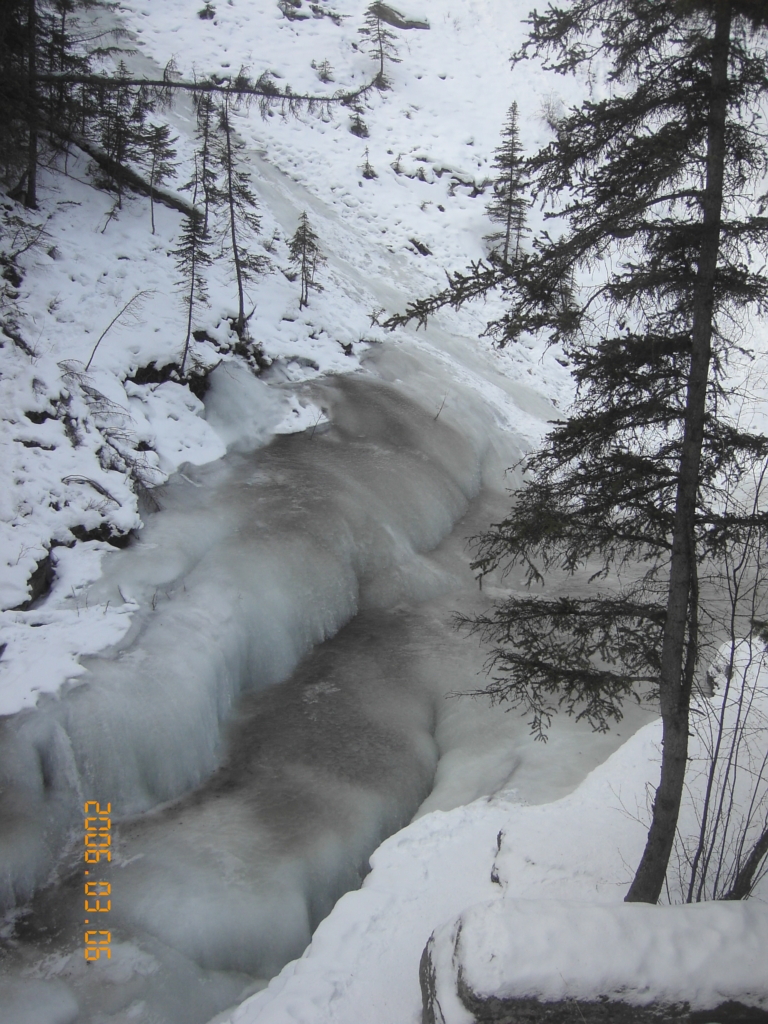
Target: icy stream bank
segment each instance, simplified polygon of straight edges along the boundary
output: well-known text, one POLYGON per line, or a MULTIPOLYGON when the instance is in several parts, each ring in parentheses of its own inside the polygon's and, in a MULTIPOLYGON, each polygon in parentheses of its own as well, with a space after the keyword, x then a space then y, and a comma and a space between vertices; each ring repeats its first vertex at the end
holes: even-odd
POLYGON ((412 353, 377 353, 375 373, 313 383, 311 398, 328 411, 330 425, 186 473, 163 490, 164 511, 153 518, 136 548, 114 556, 89 598, 136 602, 135 626, 120 648, 88 662, 89 673, 67 694, 5 725, 27 749, 29 807, 63 835, 83 796, 112 801, 120 810, 111 869, 113 961, 90 968, 82 958, 82 868, 75 853, 17 923, 0 981, 6 1003, 18 1009, 12 1024, 128 1024, 201 1024, 263 983, 305 948, 315 927, 342 893, 358 886, 372 851, 419 810, 447 809, 512 784, 522 800, 550 799, 569 790, 621 742, 620 734, 597 737, 571 721, 558 722, 546 749, 532 741, 524 721, 472 702, 444 700, 447 693, 476 686, 483 651, 451 629, 452 611, 480 609, 489 598, 477 589, 467 565, 466 540, 505 508, 503 465, 515 459, 512 439, 497 428, 489 403, 457 384, 439 414, 417 401, 420 368, 412 353), (59 738, 60 762, 41 741, 46 735, 59 738), (173 799, 219 765, 207 781, 182 799, 173 799), (307 655, 310 645, 341 627, 338 633, 307 655))
POLYGON ((430 368, 410 349, 377 350, 366 373, 314 382, 304 395, 327 412, 328 424, 178 475, 160 494, 163 511, 151 517, 136 546, 110 557, 89 602, 132 601, 134 627, 119 646, 87 661, 88 671, 64 694, 5 722, 5 772, 14 772, 17 801, 3 810, 7 892, 21 894, 45 874, 79 818, 83 798, 110 801, 119 816, 111 868, 113 961, 90 969, 82 958, 82 871, 76 846, 53 883, 32 901, 7 945, 0 984, 7 1002, 38 1024, 113 1022, 201 1024, 302 953, 316 925, 343 892, 358 885, 374 848, 418 811, 452 807, 512 784, 531 802, 568 791, 622 740, 615 734, 600 738, 571 722, 559 723, 546 750, 531 741, 524 721, 471 702, 445 701, 446 693, 476 686, 483 651, 453 631, 452 611, 480 609, 489 599, 469 573, 466 541, 506 508, 504 467, 517 458, 513 439, 485 395, 430 368), (449 398, 434 409, 434 396, 449 387, 449 398))
POLYGON ((135 1020, 202 1021, 239 996, 252 979, 268 977, 305 947, 314 926, 343 891, 358 884, 368 856, 384 837, 408 821, 429 791, 440 751, 433 738, 437 698, 468 678, 448 673, 436 680, 451 604, 438 622, 433 608, 414 624, 407 609, 456 589, 454 570, 422 556, 450 532, 481 487, 484 465, 498 482, 515 452, 480 396, 457 386, 438 415, 413 397, 414 386, 381 379, 419 366, 400 355, 393 363, 380 356, 381 373, 328 379, 307 386, 309 398, 326 411, 330 423, 180 474, 158 494, 163 510, 150 518, 136 545, 105 560, 103 577, 86 594, 91 605, 123 602, 133 610, 133 628, 118 646, 87 661, 87 671, 63 693, 3 722, 3 881, 6 904, 21 903, 44 881, 67 841, 76 841, 83 798, 110 802, 119 820, 112 867, 114 958, 96 978, 82 959, 82 882, 77 845, 59 872, 61 878, 37 897, 5 949, 4 1000, 32 1012, 37 1023, 82 1020, 144 1004, 135 1020), (361 609, 362 614, 279 688, 311 646, 331 636, 361 609), (135 817, 198 786, 225 757, 225 762, 204 787, 171 807, 135 817), (223 732, 242 690, 251 691, 228 738, 223 732))
POLYGON ((331 635, 357 611, 361 587, 383 570, 407 563, 418 552, 434 547, 460 517, 480 485, 482 458, 488 442, 477 410, 457 427, 456 413, 445 409, 438 420, 393 387, 367 377, 331 380, 313 387, 314 400, 328 408, 334 424, 330 430, 278 438, 265 451, 236 455, 176 477, 158 496, 164 511, 152 517, 134 548, 112 556, 88 600, 135 605, 133 629, 117 648, 87 661, 88 672, 58 698, 42 698, 37 709, 4 720, 1 752, 4 779, 2 903, 12 905, 43 880, 84 796, 110 802, 118 816, 140 813, 195 786, 213 770, 221 753, 221 729, 241 688, 257 689, 285 678, 311 646, 331 635))

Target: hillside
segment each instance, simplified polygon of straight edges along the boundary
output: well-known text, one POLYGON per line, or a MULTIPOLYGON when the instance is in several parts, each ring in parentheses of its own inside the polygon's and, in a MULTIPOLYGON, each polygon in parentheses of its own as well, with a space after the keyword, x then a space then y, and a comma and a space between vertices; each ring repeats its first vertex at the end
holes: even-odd
MULTIPOLYGON (((202 210, 199 115, 183 88, 151 112, 150 122, 168 128, 174 164, 151 201, 141 184, 117 194, 95 152, 71 145, 40 169, 37 211, 0 196, 0 433, 0 1006, 0 1024, 449 1024, 506 1020, 504 1000, 591 1001, 611 997, 652 1013, 657 1000, 701 1012, 731 1000, 768 1014, 763 965, 765 877, 751 903, 626 909, 621 900, 645 841, 662 735, 654 706, 626 706, 624 719, 604 734, 565 714, 555 719, 546 744, 536 742, 524 717, 455 695, 483 684, 487 651, 455 628, 455 613, 472 616, 523 588, 523 574, 474 579, 469 540, 503 518, 521 477, 516 465, 574 399, 574 384, 562 352, 528 336, 501 350, 482 332, 502 307, 499 296, 435 315, 425 329, 380 327, 383 318, 445 285, 446 274, 487 257, 494 154, 511 102, 519 105, 521 145, 530 153, 551 137, 546 114, 606 89, 599 67, 590 81, 557 78, 534 61, 512 69, 508 57, 525 39, 529 0, 409 0, 385 11, 396 48, 383 84, 364 32, 365 0, 124 0, 79 14, 81 38, 120 46, 98 57, 98 70, 154 80, 266 83, 312 102, 237 100, 227 107, 237 174, 253 200, 238 222, 240 244, 256 268, 244 285, 246 329, 240 328, 229 204, 213 189, 208 257, 193 304, 186 357, 189 276, 180 256, 193 202, 202 210), (100 874, 109 894, 110 959, 83 957, 82 802, 109 804, 112 858, 100 874), (321 253, 304 305, 290 245, 305 214, 321 253), (368 86, 352 105, 338 100, 368 86)), ((712 693, 698 695, 690 774, 668 903, 679 903, 707 780, 713 720, 737 732, 741 705, 726 688, 726 648, 707 669, 712 693)), ((737 791, 733 806, 765 808, 765 656, 761 643, 737 648, 755 731, 738 754, 758 789, 737 791)), ((751 377, 752 420, 764 421, 764 380, 751 377)), ((764 324, 744 330, 744 345, 765 350, 764 324)))

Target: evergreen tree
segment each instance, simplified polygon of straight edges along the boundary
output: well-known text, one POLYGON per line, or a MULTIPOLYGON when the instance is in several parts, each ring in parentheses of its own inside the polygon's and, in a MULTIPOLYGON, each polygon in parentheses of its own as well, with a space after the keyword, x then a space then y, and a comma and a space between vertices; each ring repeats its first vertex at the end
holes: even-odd
POLYGON ((289 248, 290 261, 296 268, 300 278, 301 288, 299 308, 307 306, 310 287, 315 287, 315 275, 318 268, 327 261, 321 252, 317 236, 310 226, 306 212, 302 212, 298 227, 290 241, 289 248))
POLYGON ((333 67, 326 58, 322 62, 318 63, 313 60, 310 66, 315 70, 319 80, 325 84, 332 82, 334 80, 333 71, 334 71, 333 67))
POLYGON ((6 0, 0 7, 0 144, 2 176, 13 198, 24 197, 27 207, 34 208, 37 204, 38 165, 41 158, 60 145, 60 141, 84 116, 84 106, 92 114, 95 109, 94 98, 87 88, 62 83, 62 77, 88 77, 94 55, 106 52, 111 48, 92 46, 78 28, 77 14, 86 8, 104 6, 100 0, 6 0))
POLYGON ((220 201, 213 151, 213 145, 216 129, 216 105, 209 91, 196 96, 196 111, 197 123, 196 136, 198 147, 200 174, 200 183, 203 199, 204 226, 206 231, 209 230, 210 209, 220 201))
POLYGON ((363 110, 362 105, 357 101, 352 104, 353 113, 350 120, 349 131, 359 138, 369 138, 369 133, 368 127, 362 116, 363 110))
POLYGON ((147 142, 146 119, 154 106, 146 90, 135 87, 128 82, 128 72, 124 63, 120 61, 115 78, 114 86, 104 93, 100 106, 99 117, 99 140, 110 167, 112 184, 117 194, 116 209, 121 209, 125 182, 122 170, 132 162, 140 163, 146 154, 147 142))
POLYGON ((492 680, 485 692, 532 712, 534 729, 542 729, 559 705, 602 728, 621 715, 622 701, 650 690, 658 695, 663 725, 662 765, 647 844, 626 899, 655 903, 662 891, 684 786, 691 696, 700 656, 702 614, 716 618, 717 608, 702 596, 698 580, 751 530, 768 526, 765 511, 733 512, 722 503, 723 479, 746 484, 753 469, 768 457, 768 439, 745 431, 728 407, 737 397, 726 370, 741 348, 741 325, 768 307, 768 277, 753 257, 765 257, 768 226, 760 187, 768 155, 766 5, 745 0, 577 0, 532 16, 532 33, 523 53, 543 55, 560 74, 588 70, 596 57, 610 62, 608 97, 576 107, 556 122, 556 138, 529 161, 535 190, 562 224, 562 234, 542 233, 513 265, 475 266, 451 277, 445 292, 413 304, 393 325, 501 287, 509 302, 506 314, 488 328, 502 346, 526 332, 540 332, 565 350, 579 388, 575 408, 527 462, 529 476, 509 516, 480 539, 475 566, 480 573, 521 564, 532 582, 590 567, 592 595, 514 597, 472 624, 492 643, 492 680))
MULTIPOLYGON (((147 130, 145 140, 149 166, 148 171, 148 180, 150 191, 151 231, 155 234, 154 200, 155 188, 165 183, 167 179, 175 176, 176 166, 174 159, 177 154, 172 144, 177 140, 171 138, 171 131, 168 125, 150 124, 147 130)), ((204 226, 207 230, 207 225, 204 217, 204 226)))
POLYGON ((227 212, 227 236, 235 270, 238 295, 238 312, 233 328, 241 339, 245 336, 247 319, 245 312, 245 284, 268 269, 269 263, 265 256, 253 253, 248 249, 244 237, 246 231, 257 233, 261 225, 256 197, 250 186, 250 175, 239 166, 236 159, 244 144, 235 136, 228 93, 219 111, 218 126, 217 155, 222 174, 221 197, 227 212))
POLYGON ((39 25, 36 7, 36 0, 27 0, 27 44, 26 111, 28 130, 28 145, 27 176, 25 205, 32 210, 37 207, 37 169, 39 152, 40 108, 37 76, 39 25))
POLYGON ((3 181, 21 196, 25 185, 27 120, 26 115, 27 108, 25 55, 27 36, 25 20, 26 4, 21 0, 8 0, 0 6, 0 160, 2 164, 3 181))
POLYGON ((364 18, 364 24, 358 31, 369 47, 368 52, 373 59, 378 62, 379 68, 375 81, 379 89, 386 89, 390 84, 386 74, 386 62, 395 63, 401 63, 396 44, 396 36, 388 27, 382 16, 382 5, 375 1, 367 8, 364 18))
POLYGON ((207 291, 202 271, 213 262, 208 247, 210 239, 201 214, 196 205, 199 193, 201 189, 199 159, 195 155, 193 179, 184 187, 192 190, 193 204, 193 213, 186 218, 180 237, 178 246, 172 253, 181 276, 181 284, 184 305, 186 309, 186 334, 180 368, 180 374, 183 379, 192 335, 194 312, 196 304, 205 304, 208 300, 207 291))
POLYGON ((371 180, 377 178, 378 176, 374 168, 370 163, 368 146, 366 147, 364 155, 364 162, 361 169, 364 178, 371 180))
POLYGON ((505 264, 518 257, 521 239, 525 229, 528 202, 525 194, 526 182, 525 166, 519 136, 517 103, 513 102, 509 110, 507 120, 502 131, 502 142, 495 154, 494 167, 498 173, 493 183, 494 194, 486 209, 491 220, 502 225, 502 230, 485 237, 492 245, 491 260, 499 260, 505 264))

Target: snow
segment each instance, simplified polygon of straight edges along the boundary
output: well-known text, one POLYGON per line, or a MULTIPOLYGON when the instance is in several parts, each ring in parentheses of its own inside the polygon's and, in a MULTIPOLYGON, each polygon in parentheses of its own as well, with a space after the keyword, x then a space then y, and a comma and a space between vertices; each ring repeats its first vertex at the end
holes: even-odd
MULTIPOLYGON (((272 260, 272 271, 249 286, 250 329, 269 366, 258 379, 236 350, 234 277, 224 260, 208 273, 210 304, 196 310, 191 360, 211 381, 203 400, 175 381, 140 376, 180 361, 185 321, 173 258, 182 218, 159 205, 152 236, 147 201, 129 195, 115 218, 110 197, 93 188, 88 160, 72 152, 66 173, 43 174, 39 215, 13 211, 43 241, 17 259, 24 275, 14 302, 27 351, 5 339, 0 358, 0 689, 4 818, 2 888, 11 903, 46 881, 71 837, 83 796, 110 799, 125 823, 115 869, 123 894, 113 959, 99 975, 84 964, 70 882, 42 897, 33 914, 57 935, 18 946, 0 980, 7 1024, 198 1024, 210 1017, 239 1024, 415 1024, 420 1018, 418 961, 432 933, 443 1004, 462 1022, 455 995, 454 936, 462 921, 462 962, 478 991, 598 994, 623 990, 639 1000, 675 996, 767 999, 757 951, 766 940, 765 905, 625 908, 621 900, 646 838, 649 788, 657 781, 660 731, 646 709, 630 709, 616 732, 600 737, 568 719, 555 722, 549 745, 536 744, 520 718, 445 694, 476 686, 484 654, 450 629, 452 611, 480 609, 518 584, 493 579, 479 595, 469 572, 465 540, 502 516, 517 476, 504 474, 571 398, 568 370, 532 339, 501 353, 479 336, 499 301, 439 315, 426 331, 385 332, 370 323, 372 310, 397 311, 485 253, 485 187, 507 108, 516 99, 526 149, 546 140, 541 105, 576 100, 588 86, 554 80, 533 63, 511 72, 507 58, 525 37, 522 0, 411 0, 397 10, 431 27, 397 33, 403 63, 390 67, 391 90, 369 94, 362 113, 370 138, 352 136, 346 108, 288 118, 242 106, 233 113, 263 220, 253 249, 272 260), (304 310, 288 271, 287 242, 305 210, 328 260, 304 310), (222 764, 234 707, 244 692, 254 715, 239 769, 222 764), (52 592, 24 611, 30 575, 49 550, 56 571, 52 592), (355 760, 364 738, 387 753, 367 777, 355 760), (378 845, 362 888, 342 896, 309 937, 340 892, 355 885, 379 839, 413 817, 413 822, 378 845), (594 935, 591 973, 577 961, 584 940, 568 945, 575 928, 594 935), (118 311, 137 294, 140 308, 105 333, 86 373, 96 341, 118 311), (534 954, 545 939, 556 970, 534 954), (378 178, 361 176, 366 151, 378 178), (265 767, 257 759, 261 744, 275 756, 265 767), (124 552, 107 542, 132 532, 124 552), (217 790, 217 767, 235 791, 217 790)), ((286 20, 272 0, 219 0, 214 20, 199 19, 200 0, 125 0, 99 23, 127 27, 131 68, 155 77, 172 57, 181 75, 272 71, 276 83, 316 94, 360 85, 376 70, 358 39, 364 0, 337 0, 333 17, 286 20), (324 87, 311 66, 327 58, 335 81, 324 87)), ((678 858, 695 833, 714 703, 703 700, 678 858)), ((183 97, 165 115, 179 139, 179 187, 191 173, 193 112, 183 97)), ((761 659, 740 650, 755 708, 762 708, 761 659)), ((744 755, 738 785, 745 789, 764 746, 764 729, 744 755)))
MULTIPOLYGON (((472 1018, 457 996, 457 975, 480 995, 598 1000, 605 995, 641 1006, 654 1001, 689 1002, 693 1008, 711 1008, 731 998, 768 1009, 768 981, 764 953, 768 932, 764 887, 750 903, 715 903, 654 907, 621 902, 648 835, 647 787, 656 784, 660 755, 661 722, 653 722, 640 729, 566 797, 538 804, 521 803, 519 792, 509 788, 448 812, 429 812, 382 844, 371 859, 372 870, 359 891, 346 894, 319 926, 304 956, 286 967, 268 986, 237 1009, 215 1018, 222 1024, 352 1024, 364 1018, 368 1024, 416 1024, 422 1019, 418 964, 429 937, 439 1000, 447 1024, 471 1024, 472 1018)), ((689 789, 681 821, 686 829, 703 794, 689 789)), ((703 757, 703 736, 692 743, 692 759, 703 757)), ((761 676, 756 699, 765 704, 767 677, 761 676)))
POLYGON ((438 998, 447 1024, 470 1024, 475 1019, 457 997, 459 969, 463 984, 480 997, 535 998, 550 1003, 565 999, 597 1001, 606 997, 639 1006, 660 1002, 670 1005, 689 1004, 692 1010, 707 1010, 731 999, 764 1008, 768 1005, 768 979, 765 968, 765 950, 768 939, 768 914, 763 904, 719 903, 656 907, 639 904, 598 905, 540 900, 503 900, 472 907, 459 917, 459 923, 438 929, 433 942, 438 998))
MULTIPOLYGON (((88 161, 74 153, 67 160, 67 176, 45 175, 41 183, 41 214, 28 215, 29 231, 42 229, 44 242, 19 258, 24 275, 17 303, 32 359, 8 343, 3 350, 1 442, 13 456, 3 460, 0 519, 0 608, 13 609, 28 599, 27 579, 53 544, 72 544, 72 527, 121 534, 142 528, 135 488, 119 462, 128 460, 139 483, 154 488, 185 463, 200 465, 222 456, 225 445, 265 444, 272 433, 321 427, 323 416, 284 389, 285 415, 272 424, 267 388, 250 387, 266 405, 247 425, 240 415, 225 427, 213 406, 209 414, 188 390, 172 382, 136 384, 129 379, 140 367, 178 362, 183 337, 178 275, 168 254, 175 244, 181 218, 175 212, 156 205, 157 234, 150 235, 146 200, 126 198, 118 215, 110 220, 111 198, 90 187, 88 161), (119 320, 100 342, 89 373, 83 373, 97 338, 122 306, 136 295, 143 295, 135 316, 119 320), (104 469, 105 438, 117 445, 116 469, 104 469), (28 409, 55 417, 36 426, 25 415, 28 409), (115 500, 105 499, 88 481, 101 485, 115 500), (77 438, 65 436, 68 421, 77 438)), ((496 5, 467 3, 430 19, 430 30, 402 32, 403 64, 394 66, 392 91, 372 94, 365 113, 372 135, 363 141, 346 131, 346 114, 262 118, 246 107, 234 114, 263 214, 260 247, 275 269, 250 287, 253 336, 274 364, 266 382, 272 389, 324 373, 353 371, 367 342, 385 340, 369 323, 370 310, 401 308, 404 297, 442 285, 444 267, 460 267, 483 254, 484 200, 451 183, 453 173, 465 181, 486 178, 508 102, 507 88, 487 94, 475 68, 478 52, 507 80, 507 54, 522 38, 522 26, 496 5), (298 310, 298 288, 279 271, 288 267, 286 242, 305 209, 329 258, 307 310, 298 310), (380 177, 365 182, 359 168, 367 145, 380 177), (435 254, 427 260, 414 251, 410 238, 419 237, 435 254), (389 166, 403 153, 402 174, 389 166), (410 176, 425 167, 427 181, 410 176)), ((355 0, 336 5, 342 26, 326 17, 291 23, 270 0, 219 5, 213 21, 199 19, 197 0, 170 0, 160 13, 141 3, 121 3, 118 18, 140 50, 126 59, 138 72, 156 75, 172 55, 182 76, 201 69, 226 75, 246 65, 255 74, 264 69, 258 54, 269 52, 269 68, 297 91, 323 89, 310 63, 326 56, 338 71, 332 89, 361 84, 373 65, 356 41, 363 6, 355 0)), ((11 632, 0 666, 0 713, 33 706, 37 692, 54 692, 77 672, 65 645, 46 627, 31 640, 42 652, 40 673, 22 654, 23 621, 4 611, 11 632)), ((568 392, 567 376, 552 357, 522 346, 514 355, 492 355, 502 372, 555 398, 568 392)), ((226 317, 234 312, 232 276, 224 262, 209 273, 210 308, 197 310, 196 323, 224 350, 233 343, 226 317)), ((192 110, 183 99, 167 115, 178 138, 180 184, 190 174, 192 110)), ((530 146, 544 137, 537 106, 550 87, 535 79, 524 129, 530 146)), ((536 439, 551 411, 543 402, 534 417, 512 416, 510 426, 525 438, 536 439)), ((471 337, 482 329, 486 310, 470 310, 441 320, 471 337)), ((481 369, 474 382, 508 417, 508 399, 481 369)), ((58 586, 47 601, 75 622, 65 596, 89 580, 86 568, 65 593, 58 586)), ((208 369, 222 358, 212 342, 193 342, 192 359, 208 369)), ((467 380, 470 356, 464 341, 451 369, 467 380)), ((450 358, 443 337, 425 348, 442 361, 450 358)), ((89 647, 114 643, 116 622, 106 627, 103 636, 89 647)), ((112 27, 112 15, 100 14, 103 29, 112 27)))

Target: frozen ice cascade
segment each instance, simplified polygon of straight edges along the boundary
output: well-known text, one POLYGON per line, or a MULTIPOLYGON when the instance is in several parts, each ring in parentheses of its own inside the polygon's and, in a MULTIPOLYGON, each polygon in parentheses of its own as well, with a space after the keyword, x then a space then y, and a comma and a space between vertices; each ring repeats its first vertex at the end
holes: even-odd
MULTIPOLYGON (((457 587, 469 587, 465 540, 506 503, 504 471, 520 454, 502 410, 513 406, 518 417, 546 412, 544 402, 510 381, 492 402, 493 384, 466 384, 407 345, 374 349, 364 371, 299 385, 302 399, 323 410, 315 427, 254 449, 255 437, 232 444, 226 458, 200 467, 186 467, 157 493, 159 507, 129 549, 109 555, 87 596, 91 603, 123 602, 134 607, 130 631, 116 647, 86 660, 87 673, 2 724, 2 898, 6 908, 17 907, 14 961, 3 970, 4 997, 38 1024, 124 1018, 108 1015, 133 1005, 131 1020, 201 1023, 302 952, 314 927, 343 892, 360 884, 369 856, 383 838, 409 821, 441 777, 434 772, 450 741, 435 736, 448 692, 471 686, 482 659, 474 645, 449 640, 457 587), (110 918, 114 956, 95 984, 82 955, 81 818, 84 798, 111 803, 115 823, 114 858, 107 871, 114 893, 110 918)), ((516 766, 507 751, 499 763, 461 771, 461 791, 447 801, 470 799, 504 782, 516 766)))

